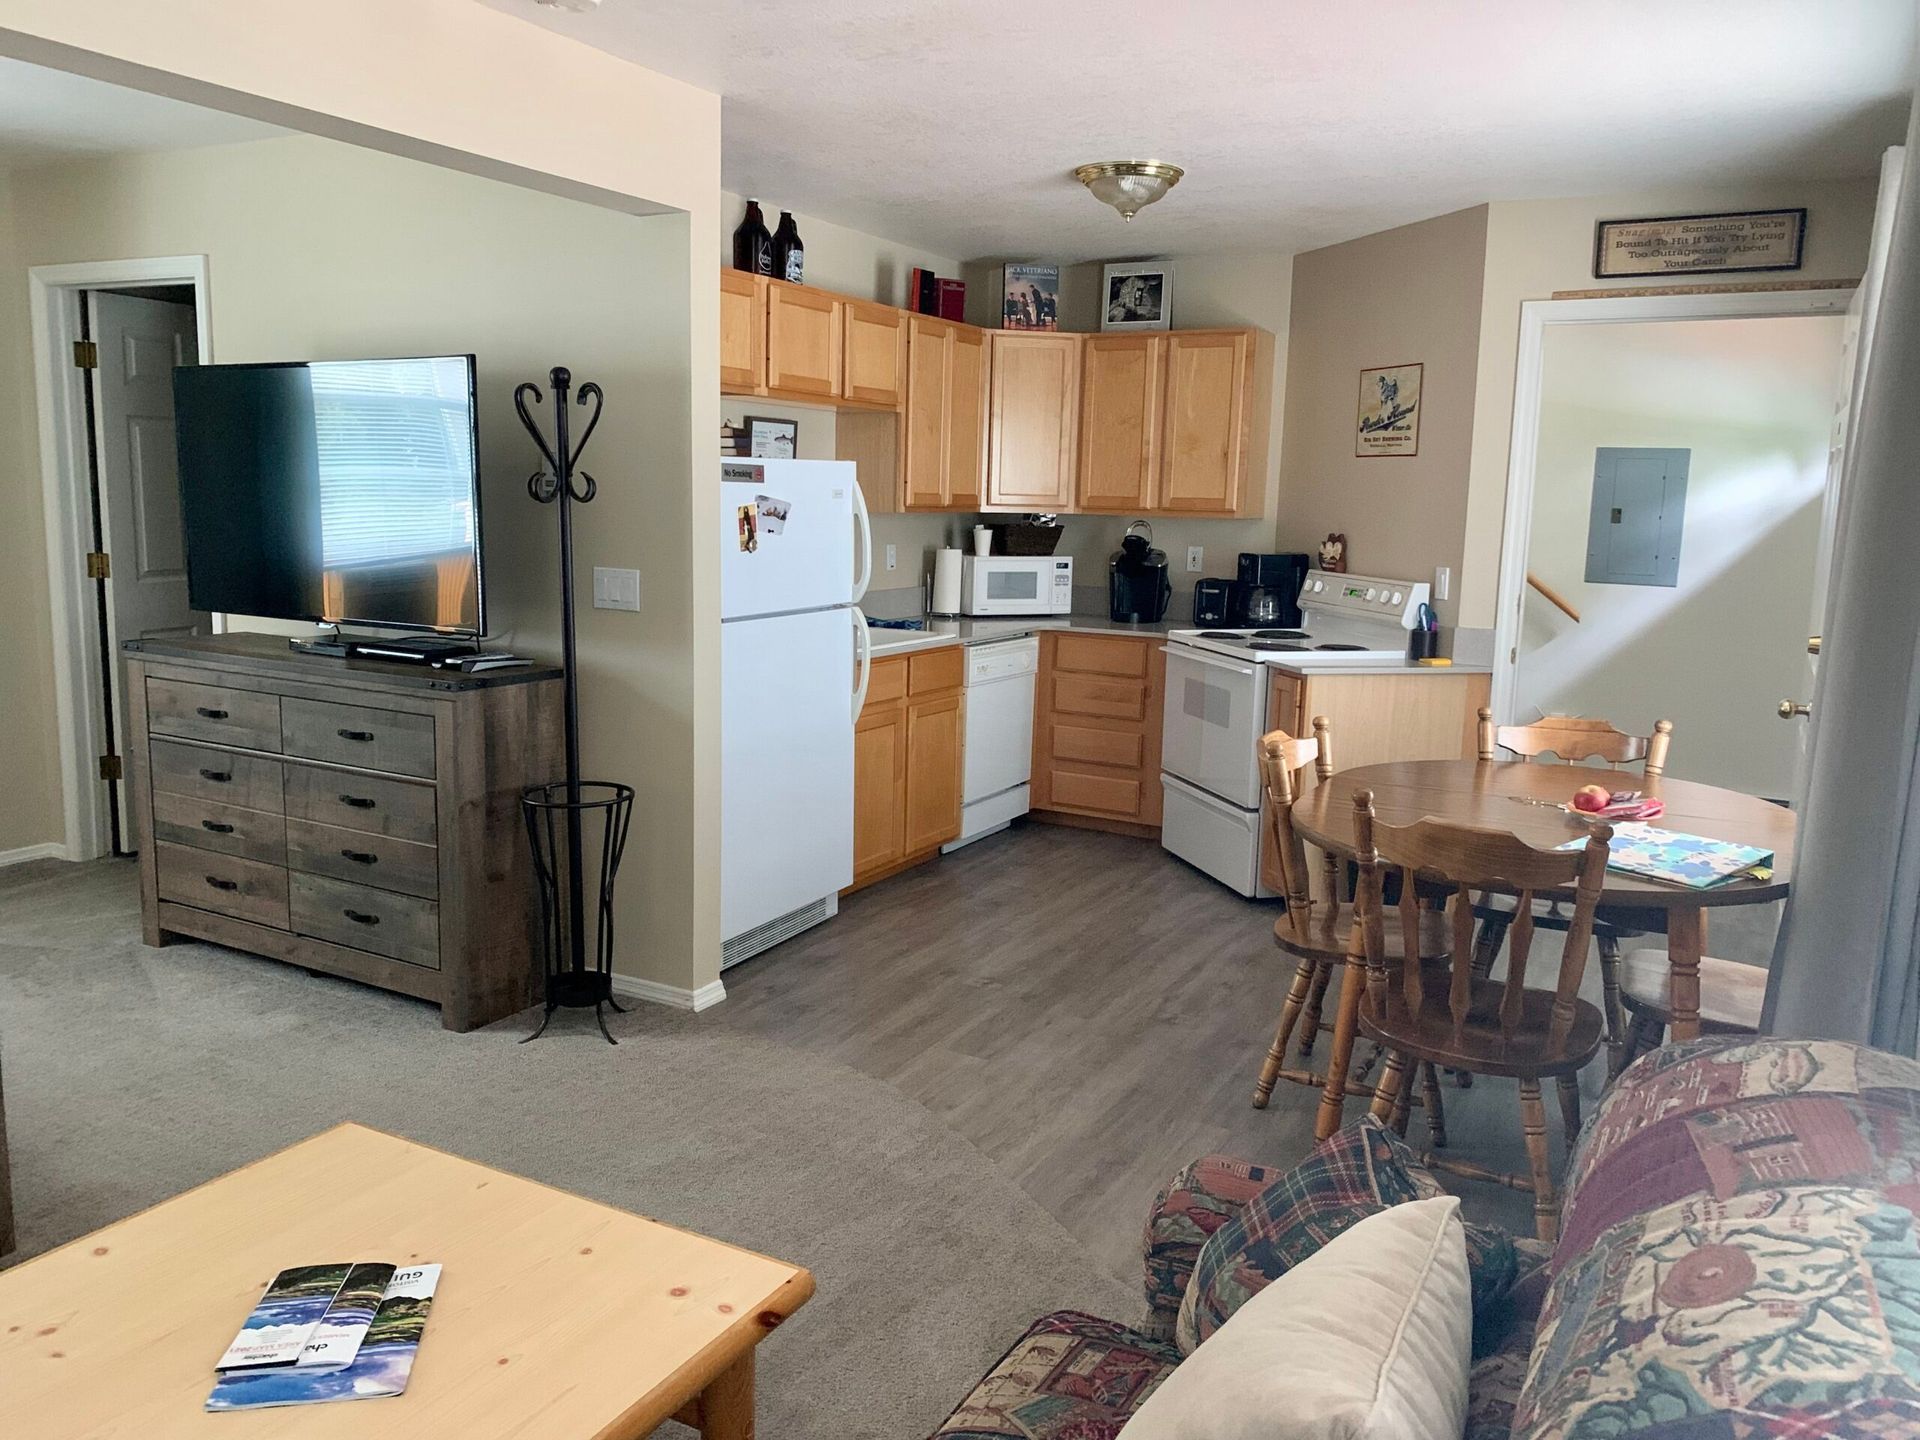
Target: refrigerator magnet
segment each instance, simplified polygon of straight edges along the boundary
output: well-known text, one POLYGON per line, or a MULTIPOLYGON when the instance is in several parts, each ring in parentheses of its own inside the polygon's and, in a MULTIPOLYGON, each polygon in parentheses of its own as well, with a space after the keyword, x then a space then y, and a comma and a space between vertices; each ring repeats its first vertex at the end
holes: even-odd
POLYGON ((738 549, 743 553, 754 553, 758 548, 757 525, 757 506, 752 504, 737 506, 738 549))
POLYGON ((781 533, 790 510, 789 502, 766 495, 756 495, 755 500, 759 528, 762 533, 772 535, 781 533))

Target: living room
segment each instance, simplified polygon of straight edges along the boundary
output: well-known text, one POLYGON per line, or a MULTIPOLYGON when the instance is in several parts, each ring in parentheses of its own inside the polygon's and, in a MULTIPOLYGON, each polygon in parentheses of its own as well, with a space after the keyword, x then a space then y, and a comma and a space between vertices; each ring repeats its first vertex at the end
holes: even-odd
MULTIPOLYGON (((1649 755, 1659 709, 1612 715, 1640 747, 1616 784, 1667 806, 1666 824, 1776 854, 1661 933, 1624 925, 1610 871, 1560 998, 1601 1026, 1542 1144, 1516 1115, 1507 1070, 1423 1059, 1368 1030, 1365 926, 1318 960, 1287 929, 1323 913, 1319 870, 1237 895, 1158 825, 1103 819, 1056 783, 1030 815, 951 853, 937 844, 835 883, 835 914, 735 965, 724 897, 738 848, 725 656, 732 547, 715 551, 714 422, 796 422, 800 464, 847 464, 869 492, 894 494, 891 451, 849 458, 850 435, 910 422, 899 406, 713 384, 724 366, 716 273, 732 267, 734 226, 754 190, 791 198, 807 264, 796 289, 920 323, 906 285, 916 267, 966 280, 964 333, 1002 338, 1000 273, 1013 259, 1058 258, 1061 334, 1090 355, 1104 269, 1165 254, 1183 331, 1256 335, 1272 346, 1263 447, 1249 446, 1233 515, 1063 505, 1058 556, 1098 612, 955 622, 926 615, 938 555, 1036 506, 874 504, 873 682, 898 667, 908 735, 919 716, 985 714, 971 689, 922 702, 920 671, 973 653, 961 632, 1034 637, 1041 694, 1120 692, 1175 708, 1162 674, 1202 577, 1233 574, 1234 553, 1315 556, 1344 530, 1353 568, 1420 584, 1452 664, 1413 685, 1481 687, 1497 725, 1481 754, 1472 699, 1448 700, 1445 760, 1398 732, 1376 742, 1341 688, 1371 676, 1301 663, 1293 742, 1332 712, 1327 774, 1303 748, 1287 827, 1267 786, 1260 841, 1353 860, 1356 789, 1374 763, 1458 766, 1527 789, 1500 825, 1544 849, 1566 767, 1520 762, 1529 712, 1498 657, 1531 307, 1662 306, 1838 328, 1850 306, 1879 387, 1912 362, 1899 216, 1914 20, 1904 7, 1861 5, 1876 41, 1823 36, 1821 73, 1718 175, 1704 154, 1619 180, 1610 152, 1552 182, 1451 175, 1372 209, 1358 202, 1254 248, 1233 244, 1202 162, 1128 224, 1071 175, 1090 155, 1153 150, 1179 117, 1064 138, 1058 174, 968 231, 932 180, 924 199, 770 163, 779 118, 685 51, 706 32, 687 20, 650 68, 629 27, 647 7, 289 7, 270 36, 243 6, 190 31, 117 3, 70 12, 26 0, 0 7, 0 661, 14 677, 13 797, 0 815, 0 1112, 17 1250, 0 1269, 0 1412, 30 1434, 357 1423, 406 1433, 1241 1434, 1211 1363, 1278 1345, 1225 1323, 1270 1280, 1314 1319, 1294 1346, 1336 1345, 1298 1226, 1324 1239, 1378 1210, 1473 1265, 1478 1364, 1439 1382, 1454 1434, 1558 1434, 1594 1398, 1546 1373, 1522 1398, 1534 1327, 1571 1326, 1576 1253, 1599 1255, 1641 1225, 1615 1195, 1622 1165, 1671 1154, 1685 1127, 1652 1122, 1694 1085, 1710 1095, 1689 1123, 1758 1126, 1805 1088, 1864 1117, 1847 1166, 1809 1166, 1910 1232, 1911 1146, 1888 1117, 1916 1090, 1892 907, 1836 946, 1865 884, 1901 895, 1913 730, 1886 700, 1914 609, 1872 598, 1906 504, 1873 483, 1908 421, 1835 385, 1853 517, 1841 521, 1798 795, 1702 775, 1714 736, 1684 725, 1649 755), (127 291, 192 312, 183 357, 242 378, 271 368, 471 356, 472 505, 485 515, 467 630, 530 665, 472 674, 298 654, 318 618, 408 619, 334 607, 215 605, 217 632, 106 645, 84 489, 89 384, 47 363, 127 291), (402 903, 359 932, 241 918, 218 881, 241 852, 158 778, 164 757, 265 761, 285 775, 281 885, 304 838, 403 839, 300 813, 292 776, 369 779, 433 795, 439 940, 430 967, 407 961, 402 903), (447 1264, 408 1394, 200 1423, 222 1347, 277 1270, 343 1259, 447 1264), (631 830, 593 925, 568 917, 550 944, 520 791, 541 781, 631 786, 631 830), (1793 269, 1599 277, 1595 244, 1607 223, 1800 211, 1793 269), (1427 410, 1417 454, 1353 454, 1355 374, 1424 360, 1427 410), (1109 555, 1147 518, 1171 575, 1171 608, 1135 626, 1107 617, 1109 555), (162 1248, 219 1260, 187 1336, 156 1331, 162 1248), (432 716, 433 755, 411 771, 335 711, 432 716), (1662 944, 1657 1005, 1613 995, 1618 967, 1662 944), (1237 1260, 1215 1233, 1290 1227, 1283 1261, 1237 1260), (570 603, 562 604, 559 504, 538 502, 573 468, 570 603), (285 1204, 301 1183, 341 1202, 339 1227, 296 1201, 260 1227, 248 1204, 285 1204), (1561 1250, 1540 1273, 1543 1147, 1561 1250), (271 735, 207 690, 272 697, 271 735), (1880 788, 1808 803, 1870 756, 1880 788), (1734 964, 1761 1025, 1721 1017, 1734 964), (1720 1050, 1631 1051, 1732 1029, 1720 1050), (571 370, 573 443, 548 438, 571 370), (1274 1044, 1292 983, 1317 997, 1274 1044), (578 764, 564 762, 568 679, 577 695, 578 764), (83 1283, 87 1303, 53 1314, 50 1288, 83 1283), (1428 1169, 1430 1160, 1510 1177, 1507 1184, 1428 1169)), ((1715 88, 1715 145, 1738 146, 1732 95, 1805 67, 1814 40, 1783 15, 1715 88)), ((1567 930, 1473 914, 1508 973, 1553 988, 1567 930)), ((1915 1403, 1868 1363, 1829 1434, 1915 1403)), ((1240 1397, 1311 1434, 1322 1398, 1240 1397)), ((1373 785, 1382 852, 1418 814, 1373 785)), ((1573 65, 1565 34, 1532 37, 1516 64, 1573 65)), ((1646 1204, 1685 1205, 1698 1175, 1672 1170, 1646 1204)), ((1893 1281, 1842 1284, 1839 1302, 1885 1304, 1893 1281)), ((1702 1150, 1718 1196, 1754 1201, 1702 1150)))

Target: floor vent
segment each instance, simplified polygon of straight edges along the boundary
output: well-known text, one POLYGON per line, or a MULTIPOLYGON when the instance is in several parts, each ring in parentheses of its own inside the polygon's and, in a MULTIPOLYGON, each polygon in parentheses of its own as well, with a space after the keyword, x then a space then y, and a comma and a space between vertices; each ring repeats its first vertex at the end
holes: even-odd
POLYGON ((723 946, 722 970, 759 954, 828 919, 837 914, 837 895, 829 895, 768 921, 725 942, 723 946))

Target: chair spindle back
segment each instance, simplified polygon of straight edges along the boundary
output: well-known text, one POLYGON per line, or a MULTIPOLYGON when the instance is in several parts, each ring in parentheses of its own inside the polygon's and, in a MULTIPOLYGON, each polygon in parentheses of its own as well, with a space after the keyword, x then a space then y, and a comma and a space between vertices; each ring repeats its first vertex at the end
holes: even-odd
POLYGON ((1483 707, 1478 711, 1478 756, 1481 761, 1496 761, 1500 747, 1531 760, 1549 753, 1570 764, 1597 758, 1614 768, 1640 761, 1645 775, 1656 778, 1664 773, 1673 726, 1671 720, 1657 720, 1652 736, 1644 737, 1624 733, 1605 720, 1570 716, 1551 716, 1529 725, 1495 726, 1491 709, 1483 707))
MULTIPOLYGON (((1291 811, 1297 796, 1294 785, 1295 774, 1311 763, 1317 781, 1325 783, 1332 775, 1330 724, 1324 716, 1314 718, 1315 738, 1302 740, 1277 729, 1262 737, 1259 746, 1259 760, 1266 800, 1267 822, 1281 870, 1283 893, 1290 908, 1298 906, 1303 915, 1310 902, 1311 884, 1304 845, 1293 825, 1291 811)), ((1329 877, 1337 860, 1328 852, 1329 877)))

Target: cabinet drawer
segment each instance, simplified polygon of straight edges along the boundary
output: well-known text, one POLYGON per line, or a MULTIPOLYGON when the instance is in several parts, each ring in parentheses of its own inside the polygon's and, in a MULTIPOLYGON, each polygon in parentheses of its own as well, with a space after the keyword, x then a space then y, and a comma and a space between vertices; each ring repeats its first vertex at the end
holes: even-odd
POLYGON ((286 856, 290 870, 322 875, 425 898, 438 896, 438 852, 435 846, 295 819, 286 826, 286 856))
POLYGON ((1137 771, 1143 768, 1145 741, 1142 733, 1128 729, 1101 729, 1057 723, 1052 728, 1051 748, 1054 759, 1114 766, 1137 771))
POLYGON ((1057 673, 1053 680, 1052 709, 1057 714, 1075 714, 1134 721, 1144 720, 1147 712, 1147 687, 1139 681, 1057 673))
POLYGON ((286 825, 283 815, 185 795, 158 793, 153 798, 153 831, 157 841, 238 856, 277 866, 286 863, 286 825))
POLYGON ((1061 808, 1090 811, 1116 818, 1132 820, 1139 816, 1141 808, 1142 783, 1138 778, 1112 774, 1093 774, 1056 767, 1050 773, 1051 803, 1061 808))
POLYGON ((158 898, 283 929, 288 928, 288 877, 285 868, 252 860, 169 843, 155 845, 158 898))
POLYGON ((408 775, 431 777, 435 770, 433 717, 426 715, 288 697, 281 703, 281 746, 287 754, 408 775))
POLYGON ((1149 662, 1149 642, 1129 638, 1066 634, 1055 636, 1054 666, 1058 670, 1092 674, 1145 678, 1149 662))
POLYGON ((289 895, 292 927, 297 933, 431 968, 439 968, 436 903, 429 900, 393 893, 323 876, 295 872, 290 876, 289 895))
POLYGON ((281 749, 281 700, 278 695, 150 677, 147 682, 148 728, 152 734, 181 736, 257 750, 277 751, 281 749))
POLYGON ((912 696, 960 688, 964 682, 966 666, 964 647, 952 646, 906 657, 908 662, 908 693, 912 696))
POLYGON ((286 766, 285 807, 288 817, 429 844, 436 840, 436 792, 432 786, 298 765, 286 766))
POLYGON ((284 810, 281 761, 155 739, 150 743, 150 783, 155 796, 170 794, 213 800, 255 811, 278 812, 284 810))
POLYGON ((898 656, 875 660, 872 665, 865 704, 869 706, 901 699, 906 696, 908 678, 907 657, 898 656))

